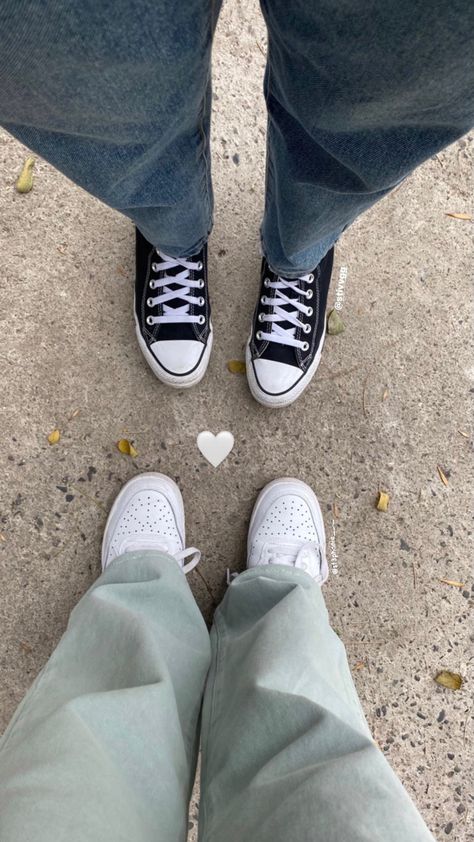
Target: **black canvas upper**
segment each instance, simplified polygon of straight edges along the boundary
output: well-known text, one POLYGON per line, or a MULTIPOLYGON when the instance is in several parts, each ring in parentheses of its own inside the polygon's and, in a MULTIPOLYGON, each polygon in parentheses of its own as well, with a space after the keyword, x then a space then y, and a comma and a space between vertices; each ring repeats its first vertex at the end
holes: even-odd
MULTIPOLYGON (((192 262, 202 262, 202 270, 190 271, 189 276, 193 280, 201 278, 205 281, 203 289, 193 290, 197 297, 204 297, 204 303, 201 307, 196 304, 189 304, 189 314, 202 315, 206 318, 203 325, 195 323, 175 323, 148 325, 146 321, 148 316, 159 316, 163 314, 163 305, 149 307, 147 303, 148 297, 155 297, 159 294, 158 290, 151 290, 149 286, 150 280, 163 277, 163 272, 157 272, 152 269, 152 264, 161 262, 155 247, 147 241, 140 231, 136 228, 136 275, 135 304, 136 314, 141 333, 148 346, 159 340, 197 340, 206 343, 210 332, 210 306, 207 283, 207 243, 199 253, 187 258, 192 262)), ((177 298, 169 300, 166 304, 172 307, 183 306, 183 301, 177 298)), ((169 276, 178 273, 183 270, 179 268, 167 270, 169 276)), ((174 285, 170 282, 169 289, 182 289, 182 285, 174 285)))
MULTIPOLYGON (((303 291, 313 289, 313 297, 308 300, 302 295, 297 296, 294 292, 288 291, 288 296, 312 307, 313 311, 311 316, 298 312, 298 320, 304 324, 311 323, 312 331, 306 334, 301 327, 295 329, 295 339, 310 343, 307 351, 283 344, 257 339, 257 332, 271 333, 272 323, 259 320, 259 314, 268 315, 273 312, 273 305, 260 303, 262 296, 272 300, 279 291, 263 285, 266 278, 273 282, 277 280, 277 274, 271 271, 265 258, 262 258, 260 294, 254 314, 250 344, 252 359, 263 359, 272 360, 298 367, 304 374, 310 365, 321 343, 325 329, 326 307, 333 263, 334 249, 332 248, 313 271, 314 280, 311 284, 298 280, 298 285, 303 291)), ((281 328, 295 328, 291 323, 282 321, 278 323, 281 328)), ((280 305, 280 309, 292 311, 291 304, 280 305)))

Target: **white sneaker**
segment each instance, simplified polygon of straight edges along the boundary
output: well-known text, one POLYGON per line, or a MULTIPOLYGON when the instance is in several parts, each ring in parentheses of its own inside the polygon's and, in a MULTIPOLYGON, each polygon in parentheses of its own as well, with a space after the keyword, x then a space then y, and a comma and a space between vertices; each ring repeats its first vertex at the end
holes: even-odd
POLYGON ((247 568, 268 564, 279 564, 292 566, 305 571, 319 583, 323 583, 328 578, 328 567, 326 558, 325 533, 321 510, 315 494, 307 484, 297 479, 289 478, 282 478, 269 483, 261 492, 254 507, 249 527, 247 568))
POLYGON ((105 528, 102 546, 102 567, 103 571, 115 558, 125 553, 146 550, 154 550, 166 553, 174 557, 186 574, 197 565, 200 559, 200 551, 193 547, 185 549, 185 520, 182 496, 176 483, 168 477, 159 473, 143 473, 133 478, 123 486, 116 499, 109 514, 105 528), (191 555, 192 559, 186 565, 183 560, 191 555))

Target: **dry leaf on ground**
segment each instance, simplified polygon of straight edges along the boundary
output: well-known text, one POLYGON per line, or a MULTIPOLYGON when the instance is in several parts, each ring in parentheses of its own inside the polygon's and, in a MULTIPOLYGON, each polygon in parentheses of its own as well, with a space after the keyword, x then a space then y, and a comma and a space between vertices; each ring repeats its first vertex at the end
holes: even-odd
POLYGON ((334 308, 329 312, 327 320, 327 333, 330 335, 337 335, 342 333, 345 329, 345 325, 338 311, 334 308))
POLYGON ((138 452, 135 448, 133 444, 127 439, 120 439, 117 443, 117 447, 120 452, 126 455, 128 455, 134 458, 138 456, 138 452))
POLYGON ((460 589, 464 589, 465 585, 463 583, 445 578, 440 578, 439 580, 440 582, 460 589))
POLYGON ((438 464, 437 467, 438 474, 441 480, 445 486, 449 486, 449 481, 441 467, 438 464))
POLYGON ((446 212, 446 215, 452 218, 462 220, 470 221, 474 218, 470 214, 461 212, 446 212))
POLYGON ((47 438, 50 445, 53 445, 58 443, 61 437, 60 432, 57 428, 50 433, 49 434, 47 438))
POLYGON ((233 373, 246 374, 246 365, 244 361, 238 360, 231 360, 227 362, 227 368, 229 372, 233 373))
POLYGON ((390 498, 388 493, 384 491, 379 491, 378 498, 376 505, 376 508, 380 511, 386 512, 388 509, 390 498))
POLYGON ((28 157, 25 162, 15 185, 17 192, 24 194, 30 192, 33 186, 33 170, 36 158, 32 157, 28 157))
POLYGON ((449 672, 451 671, 442 670, 436 675, 434 680, 440 685, 449 689, 455 690, 459 690, 463 684, 463 680, 460 674, 449 672))

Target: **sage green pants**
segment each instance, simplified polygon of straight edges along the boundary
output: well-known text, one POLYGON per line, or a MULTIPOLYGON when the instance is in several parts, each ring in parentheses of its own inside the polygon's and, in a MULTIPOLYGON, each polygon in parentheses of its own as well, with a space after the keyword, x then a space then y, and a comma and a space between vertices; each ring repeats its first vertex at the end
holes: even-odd
POLYGON ((187 832, 187 808, 195 771, 202 698, 202 767, 200 835, 207 842, 400 842, 426 842, 433 839, 409 797, 370 736, 351 678, 342 642, 330 628, 321 590, 305 572, 283 566, 258 567, 235 578, 217 612, 210 638, 185 577, 174 560, 153 551, 123 555, 111 565, 79 603, 55 652, 17 711, 0 744, 0 842, 184 842, 187 832))

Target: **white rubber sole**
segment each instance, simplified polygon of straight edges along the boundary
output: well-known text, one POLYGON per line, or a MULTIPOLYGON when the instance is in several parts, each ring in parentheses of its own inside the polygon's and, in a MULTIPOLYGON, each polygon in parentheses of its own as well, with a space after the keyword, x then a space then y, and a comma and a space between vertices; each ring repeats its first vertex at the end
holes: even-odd
POLYGON ((250 348, 251 334, 246 347, 246 366, 247 378, 251 394, 260 404, 268 408, 282 408, 287 406, 294 402, 303 392, 307 387, 317 371, 321 358, 324 343, 326 335, 326 319, 321 340, 313 361, 307 371, 295 385, 285 393, 277 395, 270 395, 261 389, 254 373, 250 348))
POLYGON ((309 485, 299 479, 288 477, 283 477, 268 483, 261 491, 254 506, 249 524, 247 548, 247 565, 253 543, 253 536, 256 528, 256 522, 260 520, 260 515, 271 506, 274 501, 287 494, 301 497, 306 503, 310 509, 315 523, 321 550, 324 561, 325 574, 323 581, 327 579, 328 572, 326 558, 326 539, 324 523, 322 513, 318 499, 309 485))
POLYGON ((205 374, 208 366, 213 342, 213 333, 212 322, 210 325, 210 331, 206 347, 198 367, 189 374, 181 376, 169 374, 161 367, 151 351, 149 349, 141 334, 136 313, 134 313, 135 321, 136 333, 139 346, 149 366, 157 378, 162 382, 174 388, 180 389, 190 388, 196 385, 201 381, 205 374))
POLYGON ((122 487, 115 500, 108 516, 103 535, 101 559, 103 571, 106 566, 106 561, 111 540, 117 524, 130 501, 139 491, 153 490, 163 495, 168 501, 173 511, 177 529, 184 549, 185 544, 185 523, 184 504, 180 490, 176 483, 169 477, 157 472, 147 472, 135 476, 122 487))

